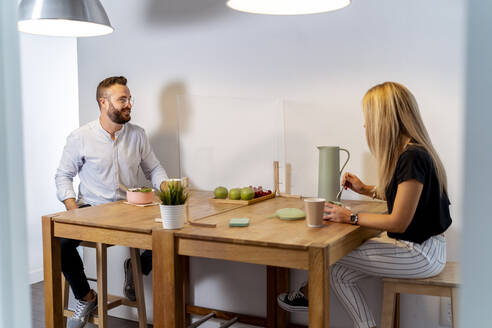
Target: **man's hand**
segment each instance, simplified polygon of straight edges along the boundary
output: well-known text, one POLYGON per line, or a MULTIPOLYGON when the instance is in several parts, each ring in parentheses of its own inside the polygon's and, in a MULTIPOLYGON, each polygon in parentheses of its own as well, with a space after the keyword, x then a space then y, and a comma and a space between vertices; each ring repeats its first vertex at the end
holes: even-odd
POLYGON ((77 209, 78 207, 77 202, 76 204, 75 198, 69 198, 65 200, 64 199, 64 203, 67 210, 77 209))

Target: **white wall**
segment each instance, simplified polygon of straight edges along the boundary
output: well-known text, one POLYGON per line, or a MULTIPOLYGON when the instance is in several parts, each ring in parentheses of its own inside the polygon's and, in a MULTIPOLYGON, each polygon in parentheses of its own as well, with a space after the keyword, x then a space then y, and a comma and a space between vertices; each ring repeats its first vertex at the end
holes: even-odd
MULTIPOLYGON (((316 181, 311 170, 306 185, 298 185, 304 176, 300 167, 315 168, 317 161, 315 147, 320 142, 348 147, 353 156, 348 169, 371 181, 375 177, 365 141, 360 103, 364 92, 374 84, 388 80, 398 81, 408 86, 417 97, 425 123, 447 169, 454 224, 448 233, 448 259, 456 259, 459 246, 462 205, 461 199, 463 135, 465 2, 461 0, 415 1, 408 2, 385 0, 355 1, 346 9, 330 13, 306 16, 284 17, 250 15, 229 10, 218 0, 191 0, 175 2, 170 0, 126 1, 124 7, 118 0, 104 0, 104 5, 117 31, 109 36, 78 40, 80 115, 81 124, 97 118, 98 110, 94 95, 97 83, 107 76, 121 74, 129 78, 129 86, 136 100, 132 121, 146 128, 158 156, 171 175, 180 175, 178 136, 178 117, 184 109, 178 105, 177 98, 214 97, 228 103, 230 98, 257 99, 280 101, 284 104, 285 134, 285 155, 288 162, 299 163, 293 169, 298 190, 316 190, 316 181), (301 136, 292 125, 298 119, 307 132, 301 136), (301 162, 296 154, 306 153, 306 149, 314 150, 301 162), (315 133, 308 133, 307 122, 315 122, 315 133), (299 136, 302 142, 289 142, 289 136, 299 136), (326 123, 316 119, 316 115, 331 122, 326 123)), ((252 277, 237 287, 221 285, 216 278, 227 279, 223 274, 239 266, 196 259, 192 264, 192 282, 195 288, 194 299, 201 305, 219 305, 226 309, 242 308, 247 313, 264 315, 263 269, 255 266, 241 266, 245 270, 244 277, 252 277), (241 301, 245 290, 255 290, 248 294, 248 304, 241 301)), ((438 327, 438 299, 406 295, 402 300, 402 327, 438 327)), ((238 146, 230 149, 233 156, 253 147, 248 134, 255 134, 255 127, 237 123, 238 146)), ((371 308, 380 316, 380 283, 374 279, 364 283, 371 308)), ((349 327, 350 321, 338 302, 331 303, 331 322, 334 327, 349 327)), ((114 293, 122 290, 121 255, 115 250, 114 293)), ((293 283, 297 284, 307 277, 304 272, 293 272, 293 283)), ((208 119, 201 122, 205 127, 218 119, 212 108, 208 119)), ((240 115, 251 115, 249 111, 231 106, 230 110, 240 115)), ((185 171, 191 178, 201 170, 190 167, 185 171)), ((146 281, 148 301, 150 306, 150 281, 146 281)), ((306 316, 294 316, 295 321, 306 322, 306 316)), ((258 124, 273 124, 272 120, 263 122, 259 116, 258 124)), ((225 178, 219 184, 229 184, 232 179, 225 178)), ((190 111, 203 109, 198 103, 190 111)), ((198 161, 202 167, 212 164, 198 161)), ((252 164, 251 170, 259 169, 252 164)))
POLYGON ((77 46, 75 38, 58 38, 37 36, 19 33, 20 38, 22 83, 24 149, 26 192, 25 199, 28 229, 29 251, 29 278, 31 283, 43 280, 43 270, 41 216, 65 210, 62 203, 57 200, 54 178, 68 133, 78 127, 78 88, 77 65, 77 46))

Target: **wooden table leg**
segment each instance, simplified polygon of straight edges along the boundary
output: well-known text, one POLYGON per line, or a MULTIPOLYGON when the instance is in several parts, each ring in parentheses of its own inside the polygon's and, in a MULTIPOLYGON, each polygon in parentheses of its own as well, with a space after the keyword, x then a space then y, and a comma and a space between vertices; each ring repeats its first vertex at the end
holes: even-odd
POLYGON ((45 323, 46 327, 59 328, 63 328, 62 296, 61 285, 61 262, 60 239, 55 237, 54 236, 54 224, 50 217, 43 217, 42 220, 43 244, 43 256, 44 278, 45 315, 45 323))
POLYGON ((153 274, 154 324, 154 328, 165 328, 184 327, 185 321, 185 313, 183 295, 182 259, 177 253, 173 231, 161 230, 155 230, 152 234, 153 274))
POLYGON ((287 327, 289 323, 289 312, 282 310, 277 303, 277 297, 278 295, 289 291, 289 269, 277 267, 267 266, 267 327, 287 327))
MULTIPOLYGON (((287 268, 282 268, 278 267, 277 270, 276 293, 275 299, 275 303, 277 295, 282 293, 286 293, 290 291, 290 270, 287 268)), ((290 322, 290 313, 280 308, 277 303, 276 303, 277 307, 277 327, 287 327, 290 322)))
POLYGON ((313 246, 309 248, 309 272, 308 270, 309 280, 308 294, 309 300, 309 328, 329 328, 329 276, 330 272, 329 263, 329 257, 327 248, 313 246))
POLYGON ((277 272, 277 268, 272 266, 267 266, 267 327, 272 328, 276 327, 277 323, 277 317, 276 286, 277 272))
POLYGON ((182 292, 183 296, 182 305, 184 309, 184 313, 185 327, 188 327, 191 323, 191 315, 187 314, 186 311, 186 305, 190 304, 189 296, 190 284, 190 258, 187 256, 180 256, 181 260, 182 268, 181 273, 182 271, 182 292))

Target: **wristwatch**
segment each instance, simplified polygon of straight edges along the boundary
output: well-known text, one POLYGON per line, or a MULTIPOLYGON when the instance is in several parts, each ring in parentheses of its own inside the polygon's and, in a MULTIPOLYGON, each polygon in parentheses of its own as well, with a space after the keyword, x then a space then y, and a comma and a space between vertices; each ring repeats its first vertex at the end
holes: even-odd
POLYGON ((358 213, 352 213, 350 216, 350 223, 354 225, 357 225, 358 223, 358 213))

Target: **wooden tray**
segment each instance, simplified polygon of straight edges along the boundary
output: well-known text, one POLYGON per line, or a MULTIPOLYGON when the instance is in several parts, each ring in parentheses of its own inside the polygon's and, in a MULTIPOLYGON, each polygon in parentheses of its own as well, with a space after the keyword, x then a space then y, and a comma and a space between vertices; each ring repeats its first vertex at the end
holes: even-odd
POLYGON ((238 204, 249 205, 263 201, 268 199, 275 198, 275 193, 272 192, 271 194, 249 200, 240 200, 222 199, 210 198, 210 202, 218 204, 218 203, 233 204, 238 204))

